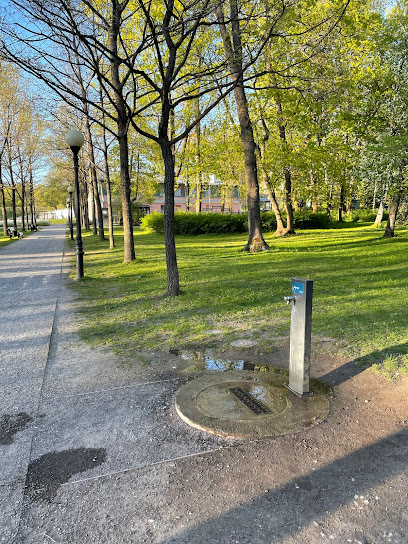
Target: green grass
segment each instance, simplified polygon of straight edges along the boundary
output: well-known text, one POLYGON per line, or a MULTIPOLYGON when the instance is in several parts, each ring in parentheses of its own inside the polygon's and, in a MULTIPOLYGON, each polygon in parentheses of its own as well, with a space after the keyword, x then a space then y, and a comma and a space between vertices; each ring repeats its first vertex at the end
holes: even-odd
POLYGON ((83 317, 82 336, 92 344, 108 344, 125 357, 139 350, 166 350, 174 348, 213 347, 215 337, 206 331, 219 328, 224 333, 216 338, 218 348, 227 348, 232 340, 242 337, 258 339, 259 351, 268 352, 276 338, 289 335, 290 308, 283 301, 284 296, 290 294, 292 276, 314 279, 313 333, 343 341, 335 347, 352 356, 359 357, 362 363, 381 362, 389 354, 408 354, 408 277, 407 273, 408 229, 401 228, 394 239, 383 239, 381 231, 371 227, 354 225, 348 228, 315 231, 299 231, 297 236, 279 239, 266 236, 272 250, 256 254, 241 252, 247 238, 243 235, 179 236, 176 241, 182 293, 179 297, 165 298, 166 276, 163 237, 135 229, 136 261, 123 265, 123 233, 116 228, 117 249, 109 250, 108 244, 89 234, 84 235, 85 265, 85 279, 73 285, 80 297, 83 317))
POLYGON ((8 237, 3 236, 0 236, 0 247, 2 247, 8 245, 10 242, 11 244, 13 240, 12 240, 7 236, 8 237))
POLYGON ((377 363, 373 365, 373 369, 377 372, 386 376, 390 380, 394 380, 399 378, 399 377, 408 375, 408 354, 391 354, 387 355, 385 359, 381 363, 377 363))

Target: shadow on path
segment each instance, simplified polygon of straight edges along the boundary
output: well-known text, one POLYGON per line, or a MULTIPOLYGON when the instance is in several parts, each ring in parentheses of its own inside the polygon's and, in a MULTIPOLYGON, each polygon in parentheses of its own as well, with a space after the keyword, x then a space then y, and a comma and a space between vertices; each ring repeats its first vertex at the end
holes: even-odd
MULTIPOLYGON (((205 542, 252 544, 276 544, 296 535, 308 526, 321 520, 348 503, 353 503, 355 496, 370 492, 374 488, 407 470, 406 460, 408 456, 408 429, 396 433, 378 442, 354 452, 315 471, 291 481, 285 485, 266 493, 262 496, 240 507, 164 540, 159 544, 189 544, 205 542)), ((379 542, 364 535, 364 530, 354 527, 360 534, 361 542, 379 542)), ((406 499, 396 494, 396 509, 406 499)), ((382 532, 383 526, 381 522, 377 531, 382 532)), ((370 526, 366 532, 372 532, 370 526)), ((403 523, 401 519, 400 532, 403 523)))

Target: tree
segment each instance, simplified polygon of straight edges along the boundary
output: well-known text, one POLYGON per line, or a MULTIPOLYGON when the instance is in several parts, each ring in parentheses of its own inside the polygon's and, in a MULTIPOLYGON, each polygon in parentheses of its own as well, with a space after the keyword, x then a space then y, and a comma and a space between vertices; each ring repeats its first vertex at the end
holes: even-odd
POLYGON ((241 132, 241 139, 244 152, 245 174, 247 189, 248 222, 249 234, 248 241, 243 250, 250 251, 266 250, 270 248, 263 238, 260 214, 260 200, 256 156, 256 148, 247 99, 244 87, 244 66, 242 38, 240 23, 240 11, 237 0, 230 0, 230 17, 231 31, 227 31, 227 26, 221 4, 216 9, 216 14, 222 36, 224 48, 234 86, 234 93, 241 132))
POLYGON ((104 116, 91 116, 94 122, 101 123, 103 118, 108 121, 104 127, 118 139, 121 161, 121 191, 124 227, 124 262, 135 259, 132 220, 127 136, 131 117, 134 113, 135 103, 131 97, 127 103, 128 92, 132 87, 133 68, 137 57, 146 45, 142 35, 140 45, 135 45, 135 39, 126 39, 125 30, 131 26, 134 9, 130 0, 113 0, 109 5, 99 2, 85 1, 77 6, 68 1, 10 0, 10 4, 19 12, 22 19, 19 24, 3 21, 2 29, 4 57, 45 83, 58 97, 74 108, 83 111, 83 103, 87 104, 95 111, 103 112, 104 116), (86 96, 71 84, 73 66, 86 68, 99 81, 109 107, 102 106, 98 99, 99 92, 86 96))

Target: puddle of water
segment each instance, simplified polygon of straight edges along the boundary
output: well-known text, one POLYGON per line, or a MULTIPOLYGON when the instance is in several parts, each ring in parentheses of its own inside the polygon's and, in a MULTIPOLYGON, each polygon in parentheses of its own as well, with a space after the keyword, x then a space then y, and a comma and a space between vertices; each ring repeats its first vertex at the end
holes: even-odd
POLYGON ((191 361, 192 364, 185 369, 186 372, 203 371, 203 370, 212 371, 246 370, 253 371, 277 372, 277 369, 269 366, 255 363, 249 360, 227 358, 218 356, 211 350, 199 351, 201 350, 194 351, 174 349, 170 349, 170 353, 177 356, 186 361, 191 361))

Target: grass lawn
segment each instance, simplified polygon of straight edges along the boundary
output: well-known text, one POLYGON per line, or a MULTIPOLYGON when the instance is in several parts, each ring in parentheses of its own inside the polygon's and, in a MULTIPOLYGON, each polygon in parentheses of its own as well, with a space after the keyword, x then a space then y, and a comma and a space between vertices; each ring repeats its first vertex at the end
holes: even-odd
POLYGON ((226 348, 237 338, 256 338, 261 351, 267 352, 274 339, 289 335, 290 309, 283 301, 283 296, 291 294, 291 277, 314 279, 313 334, 343 341, 335 347, 350 356, 360 357, 363 362, 370 363, 388 358, 401 360, 401 371, 407 368, 408 338, 408 228, 400 228, 395 239, 382 239, 383 232, 369 226, 351 226, 343 229, 299 231, 297 236, 280 239, 265 235, 272 250, 254 255, 240 251, 246 240, 246 235, 179 236, 176 240, 182 295, 173 299, 165 297, 166 277, 163 236, 135 230, 136 262, 122 264, 123 232, 116 228, 116 249, 108 250, 108 241, 102 242, 88 233, 84 233, 85 279, 73 285, 80 299, 84 318, 81 334, 91 344, 108 344, 125 358, 138 350, 167 350, 171 348, 212 347, 215 336, 207 331, 217 329, 223 332, 217 336, 217 346, 226 348))
POLYGON ((0 236, 0 247, 6 246, 7 245, 13 241, 14 240, 9 240, 11 239, 7 236, 8 237, 2 236, 0 236))

